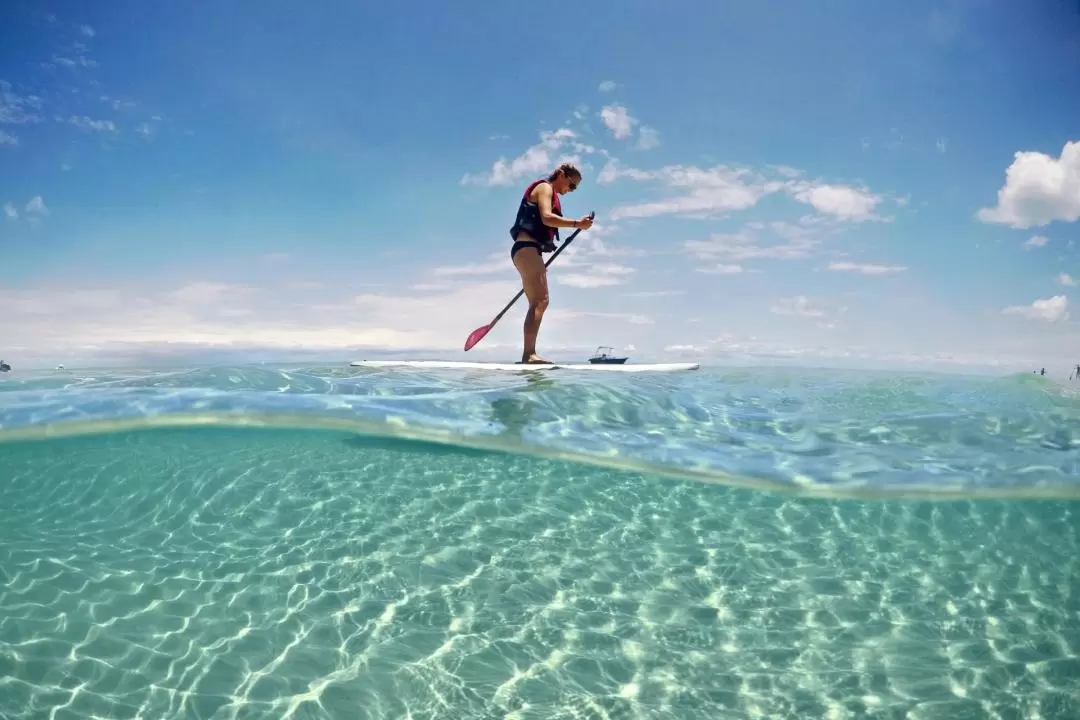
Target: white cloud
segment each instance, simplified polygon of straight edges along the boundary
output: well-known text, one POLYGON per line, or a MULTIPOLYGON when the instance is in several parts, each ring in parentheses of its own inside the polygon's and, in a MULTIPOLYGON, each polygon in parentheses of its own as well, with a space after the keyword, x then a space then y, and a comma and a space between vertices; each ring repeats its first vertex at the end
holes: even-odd
MULTIPOLYGON (((335 296, 305 285, 292 283, 289 292, 281 292, 281 282, 271 287, 252 287, 212 281, 193 282, 170 288, 0 289, 0 304, 5 310, 5 343, 10 347, 31 348, 45 362, 67 362, 70 355, 86 356, 88 349, 119 345, 152 348, 189 346, 284 349, 327 349, 360 348, 460 352, 469 332, 488 321, 520 290, 520 283, 509 272, 504 280, 418 285, 394 293, 365 291, 351 295, 347 289, 335 296)), ((593 340, 599 319, 614 333, 613 321, 631 326, 651 324, 651 318, 640 313, 576 309, 560 297, 547 312, 543 345, 548 349, 593 340)), ((524 302, 520 299, 515 309, 493 330, 475 355, 519 350, 524 302)), ((599 270, 617 276, 620 272, 607 268, 599 270)))
POLYGON ((598 88, 601 93, 605 93, 614 91, 617 87, 617 84, 613 81, 609 80, 605 80, 600 83, 598 88))
POLYGON ((808 182, 800 181, 790 185, 793 197, 799 201, 810 205, 820 212, 832 215, 842 220, 861 221, 879 219, 873 212, 875 207, 882 201, 883 197, 853 187, 827 184, 812 184, 808 182))
POLYGON ((770 182, 746 169, 736 169, 720 166, 704 169, 693 166, 674 165, 664 167, 656 171, 620 170, 613 166, 606 179, 610 182, 619 177, 627 177, 633 179, 658 179, 669 187, 684 191, 681 195, 648 202, 623 204, 613 209, 611 215, 614 220, 626 217, 642 218, 668 214, 679 214, 705 216, 747 209, 753 206, 762 198, 781 189, 784 183, 770 182))
POLYGON ((24 207, 24 211, 30 214, 45 216, 49 214, 49 211, 40 195, 32 198, 24 207))
POLYGON ((509 161, 501 157, 494 163, 490 172, 482 175, 465 174, 461 180, 461 184, 472 184, 489 186, 510 185, 526 177, 536 177, 549 172, 563 162, 580 163, 580 156, 567 150, 572 150, 578 153, 595 151, 595 149, 577 141, 577 134, 568 128, 562 128, 541 133, 541 140, 519 156, 509 161))
POLYGON ((96 32, 93 27, 84 24, 80 26, 80 33, 85 36, 91 38, 95 36, 96 32))
POLYGON ((784 165, 772 165, 768 167, 784 177, 793 179, 799 177, 803 174, 803 171, 793 167, 784 165))
POLYGON ((741 265, 735 264, 728 264, 720 263, 715 265, 697 269, 697 272, 708 274, 727 275, 741 274, 745 271, 741 265))
POLYGON ((637 272, 635 268, 614 260, 641 255, 641 251, 630 248, 611 249, 601 238, 611 234, 615 230, 607 226, 594 225, 587 236, 583 236, 574 242, 559 258, 549 271, 549 282, 559 285, 585 289, 616 286, 627 283, 637 272))
MULTIPOLYGON (((132 110, 138 107, 139 103, 133 100, 129 99, 112 97, 106 94, 104 94, 100 96, 100 101, 107 103, 116 111, 132 110)), ((159 121, 162 119, 158 116, 153 116, 154 121, 159 121)))
POLYGON ((1032 237, 1024 243, 1027 248, 1042 247, 1046 245, 1049 241, 1047 237, 1038 235, 1032 237))
POLYGON ((663 297, 681 295, 685 294, 686 290, 658 290, 654 291, 638 291, 622 293, 626 297, 635 297, 646 298, 663 297))
POLYGON ((863 264, 844 261, 832 262, 828 265, 828 269, 832 271, 851 272, 859 273, 865 275, 881 275, 898 273, 906 270, 906 266, 893 265, 871 264, 863 264))
POLYGON ((586 272, 578 272, 566 274, 562 274, 555 272, 550 274, 549 279, 555 284, 585 289, 614 286, 626 282, 636 271, 633 267, 614 263, 605 264, 592 264, 586 272))
POLYGON ((31 110, 40 110, 42 106, 42 99, 36 95, 21 96, 14 92, 11 84, 6 81, 0 80, 0 124, 26 124, 38 122, 41 118, 31 110))
MULTIPOLYGON (((649 325, 654 323, 653 319, 647 316, 635 313, 599 312, 569 310, 564 312, 559 320, 593 318, 623 321, 635 325, 649 325)), ((603 324, 610 327, 610 322, 603 324)), ((545 320, 549 315, 545 314, 545 320)))
MULTIPOLYGON (((633 256, 641 252, 626 248, 616 251, 608 248, 600 238, 611 233, 610 227, 597 224, 590 229, 589 234, 578 239, 565 250, 549 271, 549 283, 581 289, 590 289, 625 284, 637 272, 635 268, 621 263, 613 262, 610 258, 633 256)), ((436 278, 500 276, 509 281, 519 282, 518 276, 505 250, 489 254, 486 260, 458 265, 433 267, 429 273, 436 278)), ((426 283, 411 287, 427 290, 450 289, 446 285, 426 283)))
POLYGON ((88 67, 97 67, 98 63, 94 60, 78 52, 74 58, 65 56, 53 55, 51 63, 43 63, 43 67, 50 68, 57 66, 62 66, 67 68, 88 67))
POLYGON ((682 344, 672 344, 664 347, 664 351, 667 353, 698 355, 708 351, 710 346, 704 345, 682 344))
POLYGON ((67 120, 68 123, 84 129, 100 132, 115 132, 117 128, 114 122, 109 120, 97 120, 84 116, 76 116, 72 115, 67 120))
POLYGON ((770 312, 779 315, 795 316, 809 318, 824 318, 828 314, 825 308, 816 304, 806 296, 801 295, 792 297, 780 299, 770 307, 770 312))
POLYGON ((1065 143, 1059 159, 1036 151, 1015 152, 1013 163, 1007 168, 1005 185, 998 191, 996 206, 978 210, 975 217, 985 223, 997 223, 1020 229, 1045 226, 1054 221, 1073 222, 1080 218, 1080 141, 1065 143))
POLYGON ((431 272, 435 277, 457 277, 480 276, 509 273, 514 276, 516 272, 513 266, 508 251, 493 254, 488 262, 451 266, 442 266, 433 268, 431 272))
POLYGON ((638 140, 635 146, 641 150, 648 150, 657 147, 660 143, 659 131, 649 126, 642 126, 639 131, 638 140))
MULTIPOLYGON (((623 140, 630 138, 634 133, 635 128, 639 125, 638 121, 630 115, 628 109, 621 105, 613 104, 604 106, 599 113, 600 118, 616 139, 623 140)), ((639 128, 637 141, 634 146, 640 150, 647 150, 657 147, 660 143, 660 135, 658 129, 643 125, 639 128)))
POLYGON ((600 112, 600 116, 604 124, 612 133, 616 139, 624 139, 631 136, 636 120, 629 115, 628 111, 625 107, 618 105, 610 105, 604 106, 600 112))
POLYGON ((489 319, 513 293, 512 283, 472 284, 455 292, 393 296, 369 294, 337 298, 329 302, 313 302, 300 296, 279 297, 271 291, 209 282, 197 282, 162 292, 130 290, 0 290, 0 302, 7 311, 7 333, 10 343, 55 351, 70 351, 83 346, 113 343, 162 343, 275 347, 426 346, 447 347, 460 344, 471 329, 463 326, 489 319), (460 340, 452 344, 450 334, 439 329, 459 329, 460 340), (459 316, 453 309, 452 303, 461 303, 459 316), (319 323, 311 323, 312 312, 319 316, 319 323))
POLYGON ((1068 274, 1063 272, 1059 275, 1057 279, 1060 284, 1065 286, 1072 287, 1077 286, 1077 280, 1073 278, 1068 274))
POLYGON ((3 209, 6 217, 13 220, 18 218, 18 210, 10 202, 3 205, 3 209))
POLYGON ((1034 320, 1050 323, 1060 322, 1069 318, 1068 301, 1066 295, 1057 295, 1049 298, 1038 299, 1029 305, 1007 307, 1002 310, 1002 314, 1022 316, 1034 320))
POLYGON ((948 141, 944 138, 939 138, 936 142, 936 147, 939 153, 943 154, 947 152, 948 141))
POLYGON ((706 240, 693 240, 685 242, 683 246, 686 251, 701 260, 708 261, 726 260, 722 264, 730 268, 738 261, 754 259, 796 259, 809 257, 820 243, 813 235, 812 231, 780 221, 768 223, 748 223, 736 233, 715 234, 706 240), (766 229, 779 238, 779 242, 765 243, 762 236, 766 229))
POLYGON ((652 171, 624 168, 612 159, 602 170, 598 179, 599 184, 609 184, 621 179, 660 181, 669 187, 682 190, 683 194, 658 200, 619 205, 612 212, 612 217, 649 217, 667 214, 676 214, 701 217, 748 209, 768 195, 785 192, 799 202, 810 205, 819 212, 840 221, 856 222, 884 219, 874 214, 875 208, 883 202, 884 196, 850 186, 792 179, 802 172, 784 165, 771 168, 780 178, 772 178, 746 168, 733 168, 721 165, 705 168, 681 165, 668 166, 652 171))
POLYGON ((201 281, 193 281, 174 290, 165 292, 164 297, 169 301, 182 305, 194 307, 216 307, 226 305, 231 302, 253 300, 259 291, 252 287, 219 282, 201 281))
POLYGON ((621 178, 637 180, 647 180, 656 176, 651 172, 631 168, 623 168, 617 159, 611 158, 605 164, 597 178, 597 183, 602 185, 606 184, 610 184, 621 178))
POLYGON ((0 130, 0 145, 8 145, 17 146, 19 145, 19 141, 17 137, 11 134, 4 131, 0 130))

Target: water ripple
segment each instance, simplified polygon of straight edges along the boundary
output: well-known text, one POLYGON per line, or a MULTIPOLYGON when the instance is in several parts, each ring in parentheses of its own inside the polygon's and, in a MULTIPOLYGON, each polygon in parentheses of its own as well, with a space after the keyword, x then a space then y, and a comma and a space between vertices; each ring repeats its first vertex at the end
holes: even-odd
POLYGON ((998 377, 923 376, 814 371, 704 369, 695 373, 664 375, 414 370, 353 368, 346 365, 279 368, 261 366, 155 371, 45 374, 0 382, 0 440, 22 438, 33 432, 64 433, 107 423, 282 422, 281 417, 312 427, 351 422, 366 433, 393 434, 506 451, 545 454, 704 479, 805 492, 1052 495, 1075 496, 1080 488, 1080 405, 1075 391, 1029 375, 998 377))

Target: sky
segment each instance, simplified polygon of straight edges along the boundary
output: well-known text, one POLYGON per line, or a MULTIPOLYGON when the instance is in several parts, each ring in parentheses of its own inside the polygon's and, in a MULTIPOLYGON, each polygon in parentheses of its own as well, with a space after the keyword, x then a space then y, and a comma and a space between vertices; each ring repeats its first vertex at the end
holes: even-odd
POLYGON ((491 320, 521 287, 509 257, 509 229, 525 186, 567 159, 582 168, 582 186, 562 199, 565 214, 597 218, 549 268, 551 302, 539 339, 541 355, 579 361, 601 344, 643 360, 774 361, 847 365, 1036 368, 1064 375, 1080 358, 1080 91, 1080 4, 1072 0, 922 0, 903 4, 847 1, 785 5, 708 0, 662 3, 628 0, 552 6, 549 15, 512 4, 461 2, 412 6, 327 0, 318 4, 238 2, 207 4, 12 0, 0 6, 0 354, 14 366, 137 363, 170 358, 261 360, 310 354, 345 359, 380 357, 517 360, 526 303, 520 300, 477 348, 462 351, 468 333, 491 320))

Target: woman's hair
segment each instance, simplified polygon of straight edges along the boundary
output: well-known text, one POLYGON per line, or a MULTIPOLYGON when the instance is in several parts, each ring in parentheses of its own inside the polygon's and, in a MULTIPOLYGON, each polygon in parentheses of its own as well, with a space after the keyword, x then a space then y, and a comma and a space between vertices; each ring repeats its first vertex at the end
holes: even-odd
POLYGON ((561 173, 568 176, 580 178, 582 173, 571 163, 567 162, 562 164, 549 174, 547 181, 554 181, 558 176, 561 173))

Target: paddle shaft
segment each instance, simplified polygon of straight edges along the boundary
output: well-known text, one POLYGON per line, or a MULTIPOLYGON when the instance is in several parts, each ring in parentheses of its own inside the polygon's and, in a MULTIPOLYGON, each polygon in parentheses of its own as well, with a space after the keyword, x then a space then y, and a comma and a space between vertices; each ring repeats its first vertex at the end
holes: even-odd
MULTIPOLYGON (((544 263, 547 268, 558 256, 575 238, 583 229, 579 228, 572 233, 555 251, 549 259, 544 263)), ((523 287, 506 306, 494 318, 488 327, 492 327, 502 318, 524 293, 523 287)), ((589 214, 590 219, 595 218, 595 210, 589 214)))

